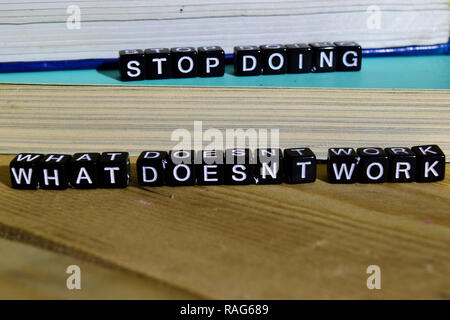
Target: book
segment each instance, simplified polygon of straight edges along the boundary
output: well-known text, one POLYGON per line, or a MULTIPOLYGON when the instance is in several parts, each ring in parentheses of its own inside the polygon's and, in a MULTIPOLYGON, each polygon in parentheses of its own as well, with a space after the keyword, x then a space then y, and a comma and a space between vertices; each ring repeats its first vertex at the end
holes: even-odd
POLYGON ((0 92, 0 153, 34 152, 39 153, 62 153, 118 151, 126 151, 135 156, 144 150, 170 150, 180 142, 176 134, 182 132, 191 134, 190 145, 183 148, 205 149, 209 142, 205 134, 206 130, 212 128, 218 129, 226 139, 226 129, 241 129, 248 134, 248 144, 260 141, 259 129, 265 129, 270 143, 278 129, 279 148, 308 147, 314 151, 319 159, 325 159, 329 147, 407 147, 429 144, 438 144, 448 158, 450 154, 449 117, 443 116, 448 108, 449 90, 401 90, 353 89, 273 88, 129 86, 30 85, 1 84, 0 92), (195 133, 194 126, 199 127, 201 144, 194 146, 195 133), (247 129, 255 129, 257 136, 251 134, 247 129))
POLYGON ((64 61, 95 59, 116 59, 120 49, 160 47, 221 45, 229 55, 235 45, 261 44, 351 40, 360 43, 365 48, 405 47, 418 45, 431 50, 435 45, 449 42, 449 20, 447 0, 379 0, 375 6, 371 0, 351 1, 287 1, 249 0, 244 2, 233 0, 215 0, 209 1, 195 0, 183 1, 173 0, 133 1, 117 0, 104 1, 94 0, 81 0, 76 2, 63 0, 49 0, 45 2, 34 0, 21 1, 0 1, 0 42, 2 46, 0 53, 0 70, 3 63, 20 62, 64 61))

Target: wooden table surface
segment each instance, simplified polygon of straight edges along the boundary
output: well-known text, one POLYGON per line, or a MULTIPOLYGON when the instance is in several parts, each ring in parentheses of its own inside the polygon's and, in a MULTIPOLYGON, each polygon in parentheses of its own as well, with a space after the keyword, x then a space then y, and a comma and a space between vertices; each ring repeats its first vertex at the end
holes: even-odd
POLYGON ((326 182, 325 165, 318 165, 318 179, 315 183, 302 185, 179 187, 141 187, 137 185, 133 157, 131 185, 125 189, 68 190, 62 191, 21 191, 10 188, 8 165, 13 155, 2 155, 0 159, 0 276, 0 298, 192 298, 285 298, 290 299, 359 298, 425 298, 450 299, 450 171, 447 167, 445 181, 429 184, 333 185, 326 182), (81 267, 81 290, 67 290, 66 285, 66 267, 74 264, 81 267), (365 284, 369 275, 365 272, 369 265, 378 265, 381 271, 381 290, 369 290, 365 284))

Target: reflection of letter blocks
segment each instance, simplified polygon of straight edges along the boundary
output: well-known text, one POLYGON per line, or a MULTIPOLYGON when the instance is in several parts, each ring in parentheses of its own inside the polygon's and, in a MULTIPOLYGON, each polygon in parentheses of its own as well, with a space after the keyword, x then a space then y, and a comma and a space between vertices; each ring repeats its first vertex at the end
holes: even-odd
POLYGON ((284 170, 282 153, 280 149, 257 149, 256 156, 257 154, 257 161, 255 173, 255 180, 256 184, 280 184, 282 181, 284 176, 283 171, 284 170))
POLYGON ((251 153, 249 149, 227 149, 225 156, 225 184, 234 185, 246 185, 254 183, 254 179, 253 174, 256 160, 253 157, 253 153, 251 153))
POLYGON ((316 157, 314 153, 308 148, 293 148, 289 149, 284 149, 284 160, 286 171, 287 182, 293 184, 306 183, 310 183, 316 181, 316 157))
POLYGON ((162 186, 164 182, 164 170, 167 163, 167 152, 163 151, 143 151, 140 155, 136 162, 137 174, 139 185, 146 186, 162 186))
POLYGON ((347 184, 356 182, 357 178, 359 158, 353 148, 331 148, 328 152, 327 170, 329 183, 347 184))
POLYGON ((20 189, 37 189, 38 185, 38 180, 37 165, 44 155, 40 154, 33 154, 23 153, 19 154, 11 161, 10 166, 11 184, 13 188, 20 189))
POLYGON ((174 78, 182 78, 197 77, 197 52, 195 48, 191 47, 177 47, 171 49, 172 65, 172 73, 174 78))
POLYGON ((105 188, 123 188, 128 186, 130 177, 130 165, 129 156, 128 152, 104 152, 101 156, 99 162, 99 171, 100 185, 105 188))
POLYGON ((367 147, 365 148, 357 148, 357 154, 360 158, 359 167, 359 181, 363 183, 377 183, 386 182, 388 178, 389 163, 388 158, 385 152, 382 148, 367 147))
POLYGON ((171 59, 170 50, 167 48, 153 48, 145 50, 146 72, 146 79, 165 79, 170 78, 172 74, 171 71, 171 59))
POLYGON ((336 71, 358 71, 361 69, 362 55, 362 49, 360 45, 354 42, 335 42, 336 48, 336 71))
POLYGON ((390 148, 385 148, 385 151, 389 159, 389 181, 394 182, 410 182, 415 181, 416 173, 416 157, 415 153, 408 148, 400 147, 392 147, 390 148))
POLYGON ((257 46, 235 46, 234 49, 234 62, 235 74, 239 76, 256 75, 260 75, 262 71, 261 64, 261 49, 257 46))
POLYGON ((224 75, 225 67, 225 55, 224 51, 221 47, 217 46, 206 46, 198 48, 198 75, 201 77, 219 77, 224 75))
POLYGON ((310 44, 312 51, 312 72, 331 72, 336 70, 336 46, 329 42, 321 42, 315 43, 310 44))
POLYGON ((119 65, 121 76, 122 81, 145 80, 145 63, 144 52, 141 50, 138 49, 134 50, 123 50, 119 51, 119 65))
POLYGON ((198 161, 201 161, 201 163, 196 163, 195 168, 197 180, 197 185, 219 185, 224 184, 224 155, 223 151, 219 150, 205 150, 203 151, 198 151, 197 155, 198 161))
POLYGON ((73 155, 70 164, 70 185, 76 188, 90 189, 98 187, 98 165, 100 157, 100 153, 77 153, 73 155))
POLYGON ((39 187, 43 189, 53 189, 58 190, 67 189, 69 182, 69 167, 71 156, 62 154, 49 154, 42 158, 38 165, 39 187))
POLYGON ((174 186, 191 186, 195 184, 194 151, 180 150, 172 150, 169 154, 167 161, 167 165, 166 172, 165 176, 167 185, 174 186))
POLYGON ((264 74, 281 74, 286 73, 287 69, 286 46, 279 44, 273 45, 266 45, 260 46, 261 51, 262 67, 264 74))
POLYGON ((417 146, 410 149, 416 154, 417 158, 417 165, 416 180, 419 182, 430 182, 443 180, 445 176, 445 156, 441 149, 436 145, 426 145, 422 146, 417 146))

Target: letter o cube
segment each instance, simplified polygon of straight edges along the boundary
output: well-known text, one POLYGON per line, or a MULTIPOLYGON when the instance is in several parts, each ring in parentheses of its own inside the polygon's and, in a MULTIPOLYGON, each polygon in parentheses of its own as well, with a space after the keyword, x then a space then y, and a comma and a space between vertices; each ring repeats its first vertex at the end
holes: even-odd
POLYGON ((194 151, 180 150, 171 150, 169 154, 167 161, 167 167, 165 177, 167 185, 174 186, 190 186, 194 185, 196 181, 195 176, 195 168, 194 161, 195 155, 194 151))
POLYGON ((195 48, 191 47, 177 47, 171 49, 172 70, 172 74, 174 78, 185 78, 196 77, 198 68, 197 57, 197 52, 195 48))

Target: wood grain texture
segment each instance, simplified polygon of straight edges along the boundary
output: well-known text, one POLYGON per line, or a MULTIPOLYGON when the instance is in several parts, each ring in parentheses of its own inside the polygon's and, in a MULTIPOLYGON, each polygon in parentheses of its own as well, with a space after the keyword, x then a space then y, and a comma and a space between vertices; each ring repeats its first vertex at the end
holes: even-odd
POLYGON ((115 268, 107 267, 78 258, 28 245, 19 242, 0 239, 0 255, 2 259, 0 266, 0 299, 196 299, 196 296, 163 284, 157 281, 115 268), (66 282, 70 274, 65 273, 69 265, 76 265, 80 267, 81 273, 81 290, 67 290, 66 282))
POLYGON ((221 130, 239 128, 272 128, 279 129, 280 147, 310 146, 323 160, 328 147, 339 146, 409 146, 434 143, 439 145, 450 159, 450 91, 322 89, 280 88, 231 88, 173 87, 73 86, 17 85, 0 85, 0 153, 39 152, 47 153, 124 150, 136 155, 145 149, 154 148, 168 150, 177 143, 170 141, 173 129, 182 128, 193 131, 194 120, 203 121, 203 129, 216 128, 221 130))
MULTIPOLYGON (((49 191, 20 191, 10 188, 8 164, 12 156, 0 156, 0 233, 14 239, 100 264, 113 266, 203 298, 286 298, 290 299, 331 298, 425 298, 450 299, 450 171, 447 167, 446 180, 431 184, 331 185, 325 181, 325 165, 319 165, 318 181, 306 185, 179 187, 139 188, 134 178, 127 189, 112 189, 49 191), (381 290, 368 290, 366 286, 366 268, 373 264, 381 266, 381 290)), ((135 177, 135 168, 132 164, 132 177, 135 177)))

